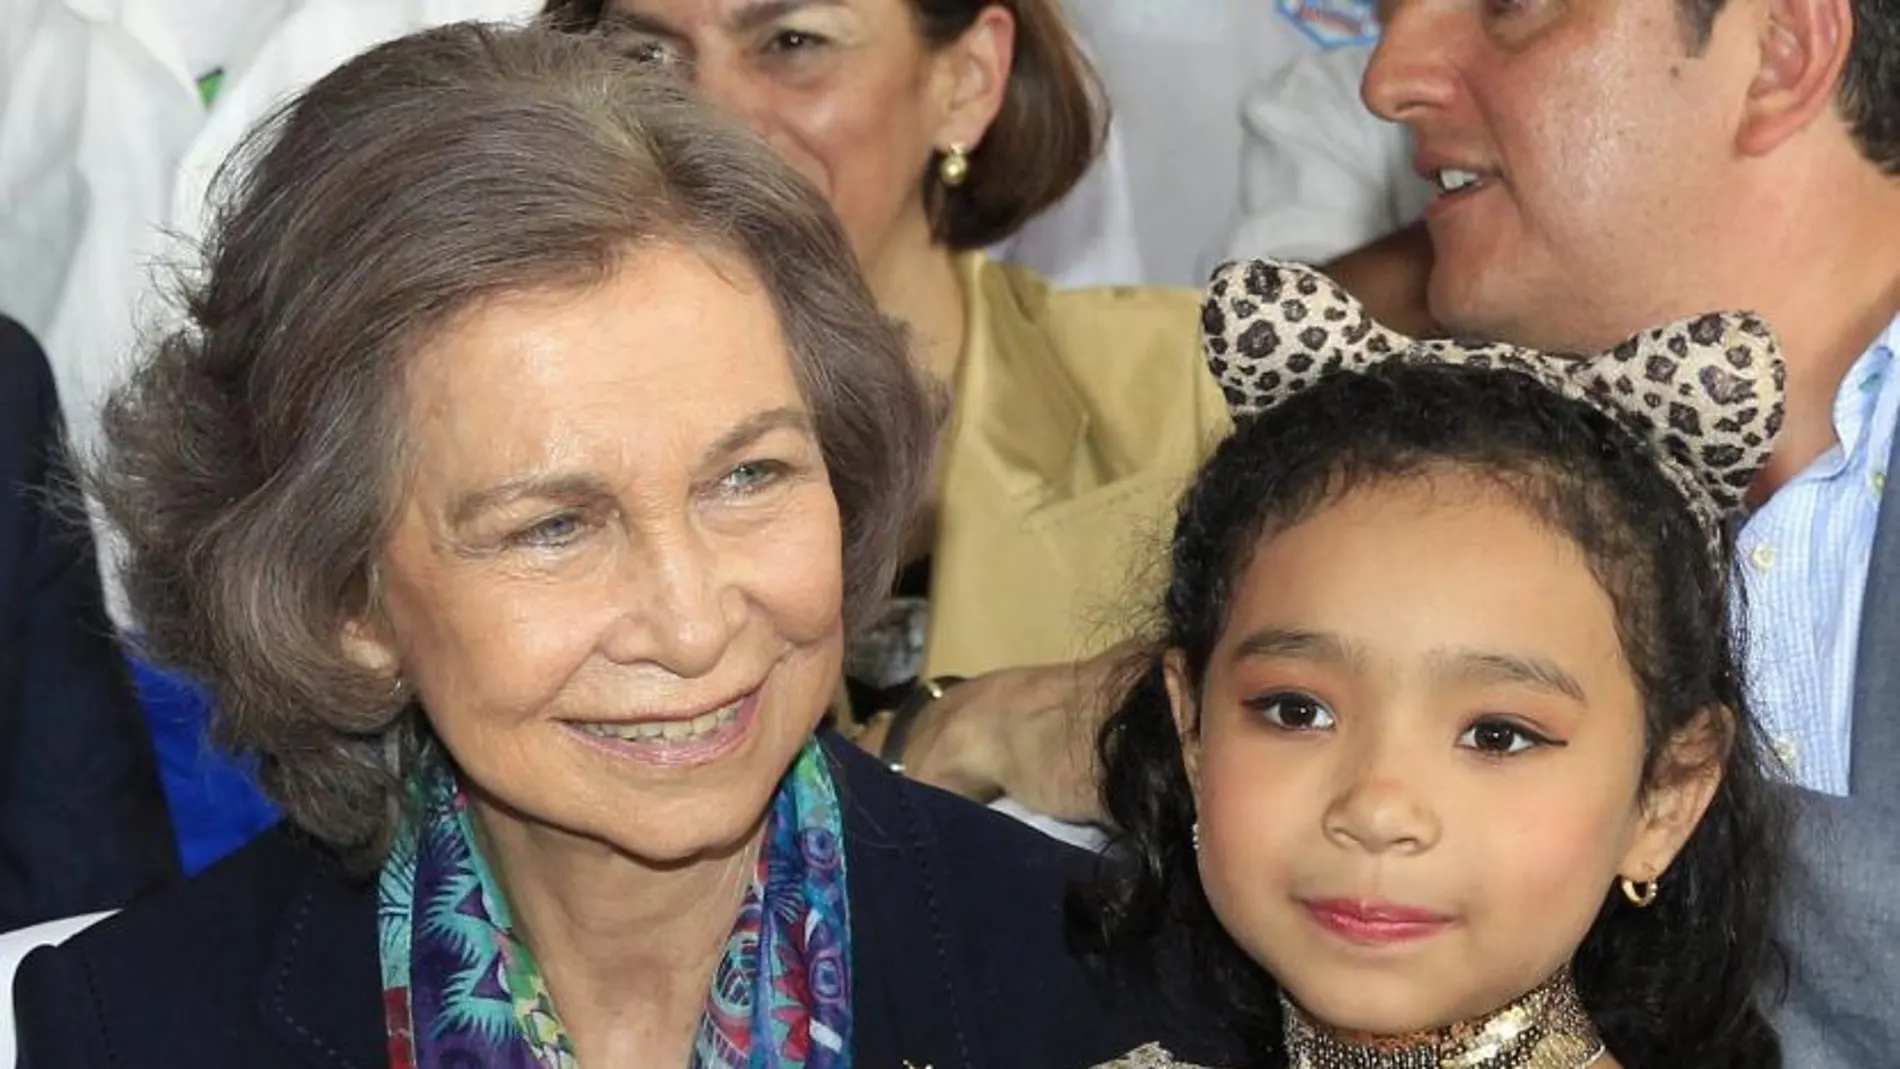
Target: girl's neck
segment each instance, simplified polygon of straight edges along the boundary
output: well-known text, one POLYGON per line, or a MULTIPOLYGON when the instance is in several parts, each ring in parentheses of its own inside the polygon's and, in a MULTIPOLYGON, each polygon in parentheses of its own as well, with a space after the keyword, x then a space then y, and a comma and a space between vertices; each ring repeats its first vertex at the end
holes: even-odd
POLYGON ((1390 1036, 1373 1036, 1339 1031, 1306 1015, 1282 993, 1285 1041, 1290 1069, 1584 1069, 1617 1069, 1581 1002, 1568 969, 1516 1000, 1482 1017, 1430 1031, 1390 1036))

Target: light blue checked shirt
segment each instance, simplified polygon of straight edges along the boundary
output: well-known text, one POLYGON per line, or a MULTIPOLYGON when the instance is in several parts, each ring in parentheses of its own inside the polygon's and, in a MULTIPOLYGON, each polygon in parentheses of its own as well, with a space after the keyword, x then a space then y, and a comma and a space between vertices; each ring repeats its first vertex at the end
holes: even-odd
POLYGON ((1838 442, 1747 519, 1738 537, 1736 566, 1746 594, 1747 644, 1745 655, 1751 698, 1777 752, 1799 784, 1832 795, 1848 794, 1855 674, 1864 593, 1877 520, 1900 408, 1900 368, 1895 368, 1895 351, 1900 348, 1899 318, 1851 368, 1837 394, 1832 414, 1838 442))

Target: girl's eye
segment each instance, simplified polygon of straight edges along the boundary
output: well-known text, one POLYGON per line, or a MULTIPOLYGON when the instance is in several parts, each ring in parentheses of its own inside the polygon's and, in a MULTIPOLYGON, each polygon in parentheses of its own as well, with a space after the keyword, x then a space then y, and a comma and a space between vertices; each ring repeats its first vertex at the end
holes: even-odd
POLYGON ((1247 706, 1274 726, 1290 731, 1321 731, 1331 729, 1335 723, 1335 715, 1325 704, 1309 695, 1296 692, 1278 692, 1247 701, 1247 706))
POLYGON ((1458 744, 1487 755, 1504 756, 1514 755, 1551 744, 1550 740, 1509 721, 1496 718, 1485 718, 1475 722, 1459 736, 1458 744))
POLYGON ((584 518, 576 513, 563 513, 545 518, 518 532, 511 540, 516 544, 541 548, 558 548, 571 544, 580 537, 584 529, 584 518))

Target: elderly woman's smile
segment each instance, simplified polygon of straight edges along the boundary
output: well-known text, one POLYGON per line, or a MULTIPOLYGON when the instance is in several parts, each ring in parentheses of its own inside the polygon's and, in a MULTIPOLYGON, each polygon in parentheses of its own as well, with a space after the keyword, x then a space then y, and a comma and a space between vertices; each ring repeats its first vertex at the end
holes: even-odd
POLYGON ((596 287, 508 296, 474 306, 418 352, 404 380, 405 469, 397 474, 399 506, 380 561, 378 599, 354 646, 369 664, 399 672, 427 709, 434 731, 473 783, 485 821, 505 812, 657 862, 727 850, 753 831, 782 772, 809 737, 835 683, 843 639, 839 519, 820 448, 772 304, 753 273, 734 257, 678 246, 649 247, 596 287))
POLYGON ((704 759, 740 737, 749 726, 758 706, 754 690, 741 698, 699 715, 681 714, 623 721, 575 722, 574 726, 595 737, 639 745, 627 748, 630 753, 652 760, 704 759))

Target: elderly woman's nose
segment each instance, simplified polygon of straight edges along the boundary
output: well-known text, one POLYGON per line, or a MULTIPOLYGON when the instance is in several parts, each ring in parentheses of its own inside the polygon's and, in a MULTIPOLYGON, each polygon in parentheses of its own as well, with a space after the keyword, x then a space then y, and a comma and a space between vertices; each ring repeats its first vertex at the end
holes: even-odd
POLYGON ((698 533, 686 532, 638 544, 629 554, 613 593, 622 605, 601 645, 606 656, 619 663, 654 663, 682 677, 702 676, 718 665, 742 625, 746 601, 728 579, 719 554, 698 533))

